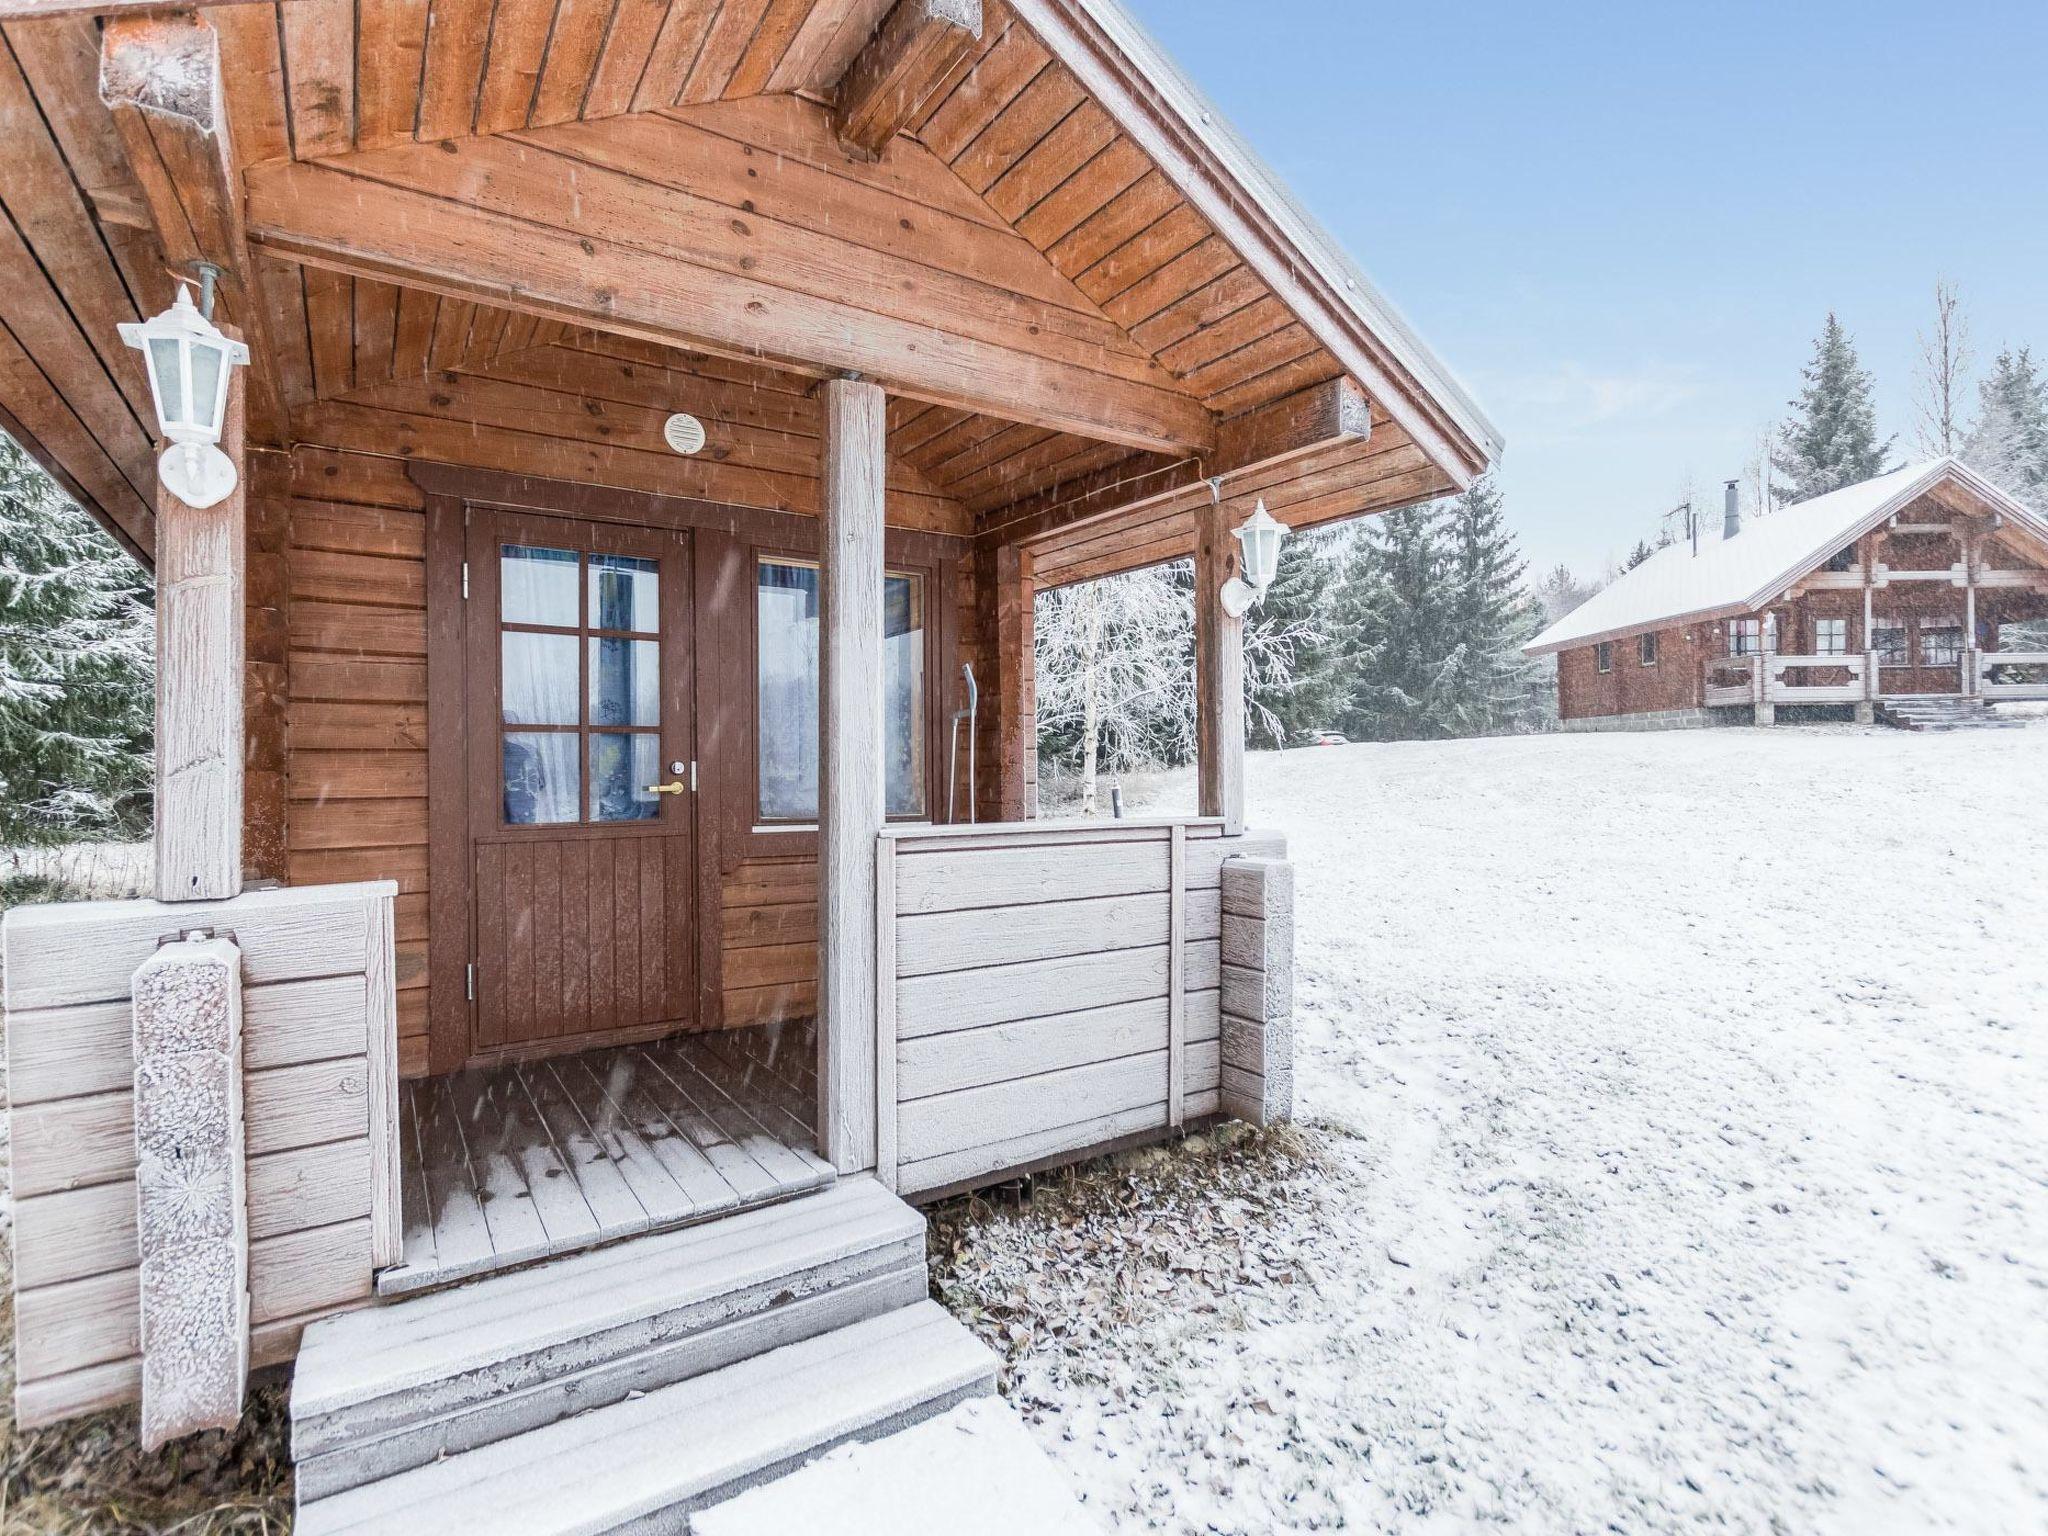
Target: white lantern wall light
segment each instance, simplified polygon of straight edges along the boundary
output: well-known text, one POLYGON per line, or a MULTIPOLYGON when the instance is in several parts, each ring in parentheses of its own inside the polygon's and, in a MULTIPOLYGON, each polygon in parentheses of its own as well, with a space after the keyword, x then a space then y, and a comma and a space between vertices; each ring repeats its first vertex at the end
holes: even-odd
POLYGON ((225 335, 211 321, 216 269, 202 264, 202 305, 195 306, 188 286, 181 281, 172 307, 150 320, 118 326, 123 341, 144 354, 159 431, 169 444, 158 461, 159 479, 174 496, 194 508, 209 508, 229 496, 239 483, 235 464, 217 447, 223 431, 232 369, 251 360, 247 345, 225 335))
POLYGON ((1222 606, 1231 618, 1241 618, 1264 596, 1276 577, 1281 546, 1289 531, 1286 526, 1271 516, 1262 498, 1251 517, 1233 533, 1241 545, 1241 575, 1226 582, 1221 593, 1222 606))

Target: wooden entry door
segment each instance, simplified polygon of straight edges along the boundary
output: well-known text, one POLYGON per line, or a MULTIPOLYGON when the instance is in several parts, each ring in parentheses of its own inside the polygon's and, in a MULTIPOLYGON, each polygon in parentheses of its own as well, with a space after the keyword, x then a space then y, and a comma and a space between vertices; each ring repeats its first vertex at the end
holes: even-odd
POLYGON ((697 806, 690 534, 472 507, 465 536, 468 827, 472 948, 470 1060, 531 1057, 666 1034, 692 1022, 696 995, 697 806))

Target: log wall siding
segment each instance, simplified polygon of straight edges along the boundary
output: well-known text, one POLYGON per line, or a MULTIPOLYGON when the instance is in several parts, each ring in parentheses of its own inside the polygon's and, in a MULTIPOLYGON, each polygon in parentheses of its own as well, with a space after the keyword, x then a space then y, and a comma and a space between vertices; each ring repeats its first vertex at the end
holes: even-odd
POLYGON ((168 933, 210 924, 234 933, 243 955, 245 1098, 253 1358, 259 1364, 289 1358, 307 1319, 368 1301, 374 1266, 396 1260, 397 1248, 395 1073, 387 1043, 391 886, 374 884, 316 890, 253 892, 219 903, 110 902, 14 909, 3 926, 15 1234, 16 1420, 25 1427, 135 1399, 141 1385, 129 992, 133 971, 168 933))
MULTIPOLYGON (((282 563, 288 648, 287 697, 276 701, 284 722, 286 816, 284 866, 291 885, 385 878, 396 880, 398 1023, 402 1075, 412 1079, 428 1072, 428 906, 426 618, 423 497, 399 459, 339 449, 300 448, 271 473, 287 525, 282 563)), ((744 859, 722 877, 720 927, 726 1021, 734 1026, 809 1017, 815 1009, 815 862, 807 853, 798 859, 744 859)), ((995 768, 999 721, 985 608, 973 561, 957 561, 953 618, 957 661, 973 663, 982 686, 978 786, 983 818, 996 812, 995 768)), ((962 702, 957 664, 951 675, 931 674, 948 716, 962 702)), ((943 813, 944 784, 935 784, 934 811, 943 813)), ((965 729, 960 774, 965 795, 965 729)))
POLYGON ((1264 832, 1226 838, 1219 821, 1037 825, 893 831, 883 837, 881 888, 894 894, 879 1033, 894 1068, 882 1137, 900 1193, 926 1197, 1061 1159, 1170 1124, 1176 990, 1181 994, 1181 1104, 1187 1120, 1213 1115, 1220 1109, 1221 870, 1227 857, 1285 854, 1284 839, 1264 832), (1183 876, 1177 894, 1172 882, 1177 842, 1183 876), (1178 951, 1184 968, 1176 982, 1169 960, 1178 951))

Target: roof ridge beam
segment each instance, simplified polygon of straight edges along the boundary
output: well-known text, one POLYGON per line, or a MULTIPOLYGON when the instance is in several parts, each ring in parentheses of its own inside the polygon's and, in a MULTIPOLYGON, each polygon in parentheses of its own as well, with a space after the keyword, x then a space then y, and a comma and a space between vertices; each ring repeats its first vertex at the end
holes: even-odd
POLYGON ((870 160, 879 158, 891 140, 914 120, 979 41, 983 27, 982 0, 900 0, 849 66, 838 86, 835 128, 848 153, 870 160))

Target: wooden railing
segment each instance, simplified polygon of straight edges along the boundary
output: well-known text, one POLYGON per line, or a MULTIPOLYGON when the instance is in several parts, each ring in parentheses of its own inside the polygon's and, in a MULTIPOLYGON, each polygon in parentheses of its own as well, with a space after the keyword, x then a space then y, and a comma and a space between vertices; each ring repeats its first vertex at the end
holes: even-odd
POLYGON ((1808 655, 1771 653, 1763 657, 1766 701, 1771 703, 1808 704, 1859 703, 1870 698, 1871 657, 1863 653, 1836 655, 1808 655), (1786 673, 1826 673, 1825 681, 1787 682, 1786 673))
POLYGON ((1757 657, 1752 655, 1709 659, 1705 664, 1704 702, 1707 707, 1732 707, 1752 704, 1757 701, 1757 657))
POLYGON ((1986 700, 2048 700, 2048 652, 1975 652, 1975 693, 1986 700))

